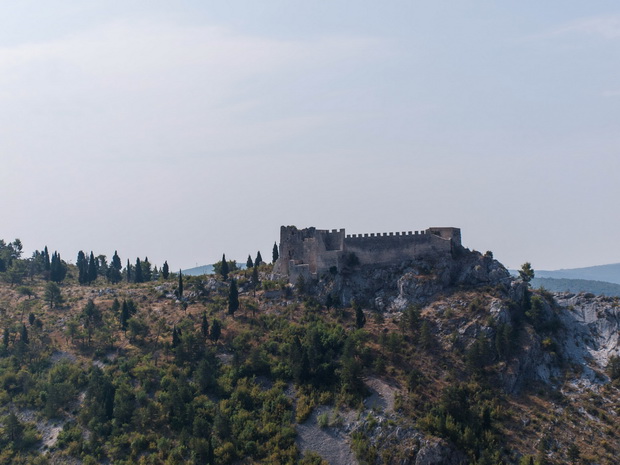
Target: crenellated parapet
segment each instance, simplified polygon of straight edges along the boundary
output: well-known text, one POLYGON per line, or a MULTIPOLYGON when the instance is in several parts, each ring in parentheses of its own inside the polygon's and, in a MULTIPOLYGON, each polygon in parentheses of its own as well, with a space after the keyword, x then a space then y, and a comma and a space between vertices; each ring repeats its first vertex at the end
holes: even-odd
POLYGON ((281 226, 279 258, 274 269, 275 273, 288 276, 290 281, 294 281, 300 276, 311 278, 326 271, 339 270, 349 261, 353 253, 359 265, 375 265, 379 266, 400 263, 404 261, 435 257, 451 254, 455 248, 461 247, 461 234, 459 228, 446 227, 430 228, 420 231, 412 231, 354 234, 346 235, 344 229, 321 230, 314 228, 299 229, 294 226, 281 226))

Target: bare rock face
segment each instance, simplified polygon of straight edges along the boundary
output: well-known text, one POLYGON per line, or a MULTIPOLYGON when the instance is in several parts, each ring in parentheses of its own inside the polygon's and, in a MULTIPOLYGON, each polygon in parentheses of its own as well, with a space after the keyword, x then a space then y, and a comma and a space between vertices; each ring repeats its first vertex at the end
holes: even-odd
POLYGON ((370 266, 348 269, 335 276, 322 276, 318 284, 318 294, 334 294, 343 305, 348 305, 354 299, 374 304, 377 310, 400 311, 410 304, 425 304, 432 300, 435 295, 456 286, 468 286, 499 285, 510 286, 511 278, 506 268, 489 254, 484 255, 461 247, 451 256, 442 256, 434 259, 406 261, 398 265, 384 266, 370 266))
POLYGON ((415 465, 459 465, 467 463, 467 457, 462 453, 455 449, 446 442, 442 440, 427 440, 418 453, 415 460, 415 465))

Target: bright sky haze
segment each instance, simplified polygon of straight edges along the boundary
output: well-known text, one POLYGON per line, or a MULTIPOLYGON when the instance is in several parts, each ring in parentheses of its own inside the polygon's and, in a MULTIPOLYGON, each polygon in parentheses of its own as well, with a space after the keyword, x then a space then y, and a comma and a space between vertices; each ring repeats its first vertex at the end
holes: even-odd
POLYGON ((38 1, 4 2, 0 23, 0 196, 3 208, 0 239, 21 238, 28 254, 46 245, 74 263, 78 250, 111 256, 117 249, 123 261, 146 257, 159 267, 166 259, 173 270, 215 262, 223 255, 243 261, 258 250, 267 258, 282 225, 346 228, 348 233, 420 230, 433 226, 460 226, 465 247, 493 251, 496 258, 512 269, 529 260, 536 269, 556 269, 620 262, 618 201, 620 194, 620 8, 617 1, 478 2, 396 1, 226 1, 38 1))

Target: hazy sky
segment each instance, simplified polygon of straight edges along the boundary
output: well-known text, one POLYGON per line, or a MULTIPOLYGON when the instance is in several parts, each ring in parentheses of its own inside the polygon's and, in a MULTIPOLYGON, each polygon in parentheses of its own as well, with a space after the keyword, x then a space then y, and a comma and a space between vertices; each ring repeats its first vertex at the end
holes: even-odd
POLYGON ((111 256, 116 248, 123 260, 147 257, 159 267, 166 259, 174 270, 217 261, 223 253, 240 261, 259 250, 268 259, 281 224, 346 229, 348 233, 418 230, 433 226, 460 226, 465 246, 483 251, 490 250, 509 268, 530 260, 535 268, 548 269, 620 262, 618 200, 620 196, 620 11, 617 0, 589 2, 581 0, 500 2, 494 1, 233 1, 23 1, 2 1, 0 20, 0 239, 21 238, 28 253, 47 245, 72 262, 80 249, 111 256))

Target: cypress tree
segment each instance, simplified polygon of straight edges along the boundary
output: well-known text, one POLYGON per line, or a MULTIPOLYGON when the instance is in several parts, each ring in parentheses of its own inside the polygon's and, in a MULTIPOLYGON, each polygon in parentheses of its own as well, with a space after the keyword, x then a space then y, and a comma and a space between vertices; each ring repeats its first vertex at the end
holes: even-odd
POLYGON ((148 257, 145 257, 145 259, 142 263, 142 270, 143 278, 144 282, 148 282, 151 281, 152 277, 152 271, 150 262, 148 261, 148 257))
POLYGON ((207 319, 206 312, 203 312, 202 316, 201 329, 202 334, 205 339, 208 337, 209 333, 209 324, 207 319))
POLYGON ((178 292, 178 296, 180 300, 183 296, 184 287, 183 286, 183 279, 182 272, 183 271, 179 270, 179 275, 178 292))
POLYGON ((173 327, 172 338, 172 347, 175 348, 180 344, 180 337, 179 332, 176 327, 173 327))
POLYGON ((88 283, 90 283, 94 282, 97 278, 98 271, 97 268, 97 264, 96 260, 92 251, 91 251, 88 264, 88 275, 87 273, 88 278, 87 279, 88 283))
POLYGON ((239 302, 238 291, 235 279, 232 279, 231 282, 229 292, 228 313, 234 317, 234 314, 239 307, 239 302))
POLYGON ((246 266, 249 270, 249 268, 253 268, 254 265, 252 259, 250 255, 249 254, 246 262, 246 266))
POLYGON ((228 264, 226 260, 225 254, 223 254, 221 265, 220 273, 225 281, 227 279, 229 272, 229 268, 228 264))
POLYGON ((219 320, 215 319, 214 318, 211 328, 210 334, 210 338, 213 342, 217 342, 219 340, 221 333, 221 324, 219 320))
POLYGON ((126 268, 126 274, 127 282, 131 282, 132 280, 131 265, 128 258, 126 268))
POLYGON ((279 256, 279 253, 277 243, 274 242, 273 250, 272 251, 272 255, 273 263, 274 263, 278 260, 279 256))
POLYGON ((76 265, 78 269, 78 281, 80 284, 84 284, 87 282, 88 272, 88 263, 84 251, 80 250, 77 256, 76 265))
POLYGON ((45 271, 49 271, 50 269, 50 258, 47 246, 45 246, 43 254, 44 262, 44 267, 45 271))
POLYGON ((162 275, 165 281, 169 276, 169 266, 167 262, 168 261, 165 261, 162 270, 162 275))
POLYGON ((140 283, 144 282, 144 281, 141 262, 139 258, 137 258, 134 270, 134 282, 136 283, 140 283))
POLYGON ((10 332, 8 327, 6 327, 4 328, 3 337, 3 346, 5 349, 8 348, 10 336, 10 332))
POLYGON ((256 258, 254 261, 254 266, 258 267, 261 263, 263 263, 262 257, 260 251, 258 251, 257 254, 256 258))
POLYGON ((119 283, 122 278, 121 272, 122 266, 120 258, 117 253, 117 251, 115 251, 111 264, 108 270, 107 276, 109 281, 113 283, 119 283))
POLYGON ((126 300, 124 300, 122 305, 120 317, 120 321, 121 329, 124 331, 126 331, 128 325, 128 321, 130 317, 129 306, 126 300))
POLYGON ((52 257, 50 265, 50 279, 53 281, 58 283, 64 281, 67 271, 67 267, 65 263, 60 259, 60 254, 55 251, 52 257))
POLYGON ((25 344, 27 344, 29 343, 28 332, 26 327, 25 324, 22 324, 20 336, 20 340, 25 344))

